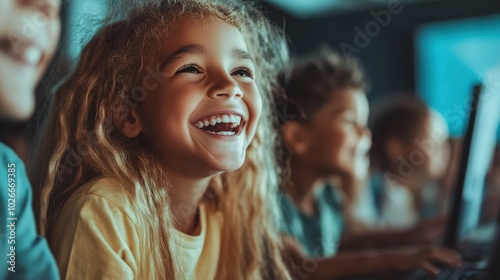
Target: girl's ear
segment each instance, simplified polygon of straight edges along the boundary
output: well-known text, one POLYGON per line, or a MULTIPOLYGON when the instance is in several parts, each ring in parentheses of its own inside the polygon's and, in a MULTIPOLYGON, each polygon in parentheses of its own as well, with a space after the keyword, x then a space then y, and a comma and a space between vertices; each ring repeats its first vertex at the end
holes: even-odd
POLYGON ((122 131, 122 133, 125 137, 130 138, 134 138, 138 136, 142 130, 142 128, 140 120, 138 117, 136 110, 132 110, 131 112, 125 120, 123 124, 122 131))
POLYGON ((309 135, 305 127, 301 124, 297 122, 293 121, 288 121, 282 128, 282 132, 283 139, 287 149, 292 153, 300 155, 306 153, 309 149, 309 135))

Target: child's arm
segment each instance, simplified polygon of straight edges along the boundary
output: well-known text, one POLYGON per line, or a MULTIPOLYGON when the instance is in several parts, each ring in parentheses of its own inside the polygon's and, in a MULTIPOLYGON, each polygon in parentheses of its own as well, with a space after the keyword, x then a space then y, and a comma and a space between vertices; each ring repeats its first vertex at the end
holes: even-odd
POLYGON ((56 263, 50 251, 47 243, 45 239, 37 234, 35 219, 31 206, 32 200, 32 196, 31 187, 26 174, 24 166, 19 158, 9 149, 0 143, 0 158, 1 166, 0 173, 1 187, 4 184, 10 188, 0 190, 0 204, 2 208, 0 213, 2 228, 0 230, 0 248, 7 250, 1 252, 1 260, 6 262, 1 264, 0 279, 47 279, 54 280, 59 279, 59 275, 56 263))
POLYGON ((319 258, 307 257, 301 252, 300 248, 294 239, 290 237, 284 237, 284 254, 290 268, 292 277, 315 279, 320 280, 325 279, 329 280, 347 276, 362 276, 379 275, 394 272, 404 272, 419 268, 424 270, 434 275, 439 274, 439 269, 430 262, 437 262, 452 266, 461 266, 461 261, 460 256, 455 252, 451 250, 443 248, 411 248, 392 250, 378 251, 367 251, 352 253, 342 253, 330 258, 319 258))
MULTIPOLYGON (((402 230, 380 229, 365 226, 353 227, 347 230, 342 241, 340 248, 341 251, 349 250, 372 249, 380 249, 392 247, 431 245, 437 243, 443 236, 447 219, 447 216, 442 216, 423 222, 413 228, 402 230)), ((360 224, 353 221, 350 224, 360 224)))

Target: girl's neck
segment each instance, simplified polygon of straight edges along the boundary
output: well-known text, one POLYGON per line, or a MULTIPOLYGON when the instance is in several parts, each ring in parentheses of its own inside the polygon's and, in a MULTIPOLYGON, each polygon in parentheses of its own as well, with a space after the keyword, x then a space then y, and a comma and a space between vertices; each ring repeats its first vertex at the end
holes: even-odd
POLYGON ((321 179, 319 175, 308 164, 304 164, 303 162, 292 157, 290 167, 291 174, 290 179, 290 184, 288 187, 287 192, 299 210, 308 215, 316 215, 317 211, 315 203, 315 191, 320 184, 319 179, 321 179))
POLYGON ((180 175, 170 173, 169 177, 172 187, 169 193, 171 199, 170 208, 174 221, 174 227, 181 232, 191 235, 195 233, 199 223, 199 215, 198 217, 199 206, 204 195, 209 185, 211 178, 195 179, 180 175))

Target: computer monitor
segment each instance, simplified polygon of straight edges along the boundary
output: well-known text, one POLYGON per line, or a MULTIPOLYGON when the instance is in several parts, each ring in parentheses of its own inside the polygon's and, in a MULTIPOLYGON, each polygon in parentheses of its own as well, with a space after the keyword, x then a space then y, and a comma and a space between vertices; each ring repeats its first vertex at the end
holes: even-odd
POLYGON ((473 87, 473 92, 470 104, 470 115, 467 129, 463 142, 463 147, 460 166, 452 206, 452 210, 447 233, 445 240, 445 245, 454 248, 458 248, 459 243, 469 234, 479 226, 480 219, 484 197, 485 186, 487 173, 490 166, 497 142, 496 135, 500 120, 500 90, 497 84, 491 83, 486 83, 483 85, 477 85, 473 87))
MULTIPOLYGON (((431 22, 426 23, 418 27, 415 33, 415 76, 417 91, 428 105, 444 115, 449 127, 451 137, 463 137, 467 128, 467 122, 469 115, 464 100, 470 98, 470 87, 475 83, 482 82, 487 83, 488 78, 487 71, 500 64, 500 15, 431 22)), ((500 141, 500 132, 496 137, 500 141)))
POLYGON ((496 238, 494 249, 490 258, 489 261, 488 267, 486 271, 486 275, 485 280, 496 280, 500 279, 500 225, 500 213, 498 213, 498 215, 496 227, 496 238))

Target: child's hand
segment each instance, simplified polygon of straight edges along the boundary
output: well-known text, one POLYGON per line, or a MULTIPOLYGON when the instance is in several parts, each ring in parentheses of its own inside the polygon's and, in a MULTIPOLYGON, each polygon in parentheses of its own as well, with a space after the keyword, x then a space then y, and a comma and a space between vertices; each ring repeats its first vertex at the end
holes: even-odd
POLYGON ((448 215, 442 215, 435 218, 422 222, 413 229, 412 232, 413 239, 416 241, 415 244, 431 244, 436 242, 440 240, 444 235, 445 230, 448 223, 448 215))
POLYGON ((381 257, 382 264, 380 266, 384 273, 391 271, 405 272, 417 269, 421 269, 435 276, 439 274, 441 270, 435 265, 438 264, 454 267, 459 267, 463 265, 463 261, 459 253, 450 249, 442 247, 426 247, 424 248, 410 248, 391 250, 390 252, 384 253, 381 257))

